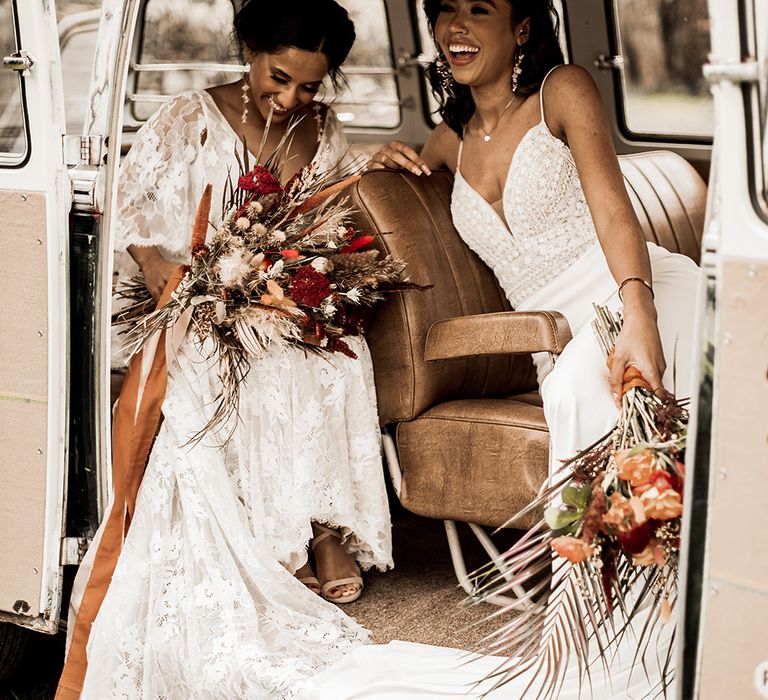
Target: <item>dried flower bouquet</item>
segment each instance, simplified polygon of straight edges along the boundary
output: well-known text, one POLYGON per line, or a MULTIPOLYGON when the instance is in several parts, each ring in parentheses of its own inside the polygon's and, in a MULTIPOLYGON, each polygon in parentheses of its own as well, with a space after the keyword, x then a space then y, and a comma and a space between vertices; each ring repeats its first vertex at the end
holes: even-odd
POLYGON ((337 352, 355 358, 344 337, 362 334, 365 309, 395 291, 419 287, 405 280, 405 263, 366 249, 374 240, 374 236, 362 234, 349 225, 352 209, 342 191, 360 177, 337 169, 320 173, 313 163, 303 168, 283 186, 279 181, 280 160, 290 136, 291 129, 267 163, 250 168, 245 147, 236 184, 230 177, 225 185, 222 205, 223 217, 210 241, 206 242, 212 185, 205 188, 191 245, 192 256, 186 274, 166 305, 156 309, 140 274, 116 289, 117 296, 129 301, 112 321, 126 325, 126 346, 131 354, 139 350, 160 330, 173 328, 173 337, 180 338, 190 329, 202 340, 211 340, 211 355, 217 358, 223 388, 213 418, 198 436, 227 424, 237 413, 239 388, 252 362, 277 345, 294 345, 313 352, 337 352))
MULTIPOLYGON (((482 642, 489 653, 514 654, 513 660, 496 671, 497 687, 533 669, 529 691, 537 697, 556 697, 567 672, 575 664, 584 687, 591 686, 591 669, 599 662, 609 678, 611 661, 621 642, 634 644, 637 674, 646 670, 646 655, 662 665, 661 681, 653 692, 664 696, 671 678, 674 632, 662 636, 667 640, 664 649, 654 647, 660 627, 668 622, 677 599, 677 576, 683 506, 684 458, 688 416, 684 403, 666 395, 655 395, 635 367, 625 372, 621 414, 615 428, 569 461, 547 480, 536 499, 507 523, 506 527, 530 513, 541 512, 543 517, 502 556, 503 576, 491 565, 476 573, 479 599, 527 585, 526 608, 482 642), (642 610, 642 623, 636 622, 642 610)), ((596 306, 593 327, 610 366, 614 344, 622 323, 621 315, 596 306)))

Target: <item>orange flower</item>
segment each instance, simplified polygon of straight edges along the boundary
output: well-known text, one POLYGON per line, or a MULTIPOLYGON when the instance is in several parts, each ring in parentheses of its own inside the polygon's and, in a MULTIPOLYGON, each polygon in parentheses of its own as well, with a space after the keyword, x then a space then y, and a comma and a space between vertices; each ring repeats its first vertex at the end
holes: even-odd
POLYGON ((272 280, 267 281, 268 294, 264 294, 261 296, 260 303, 266 306, 285 307, 295 307, 296 305, 294 301, 285 295, 284 291, 277 283, 272 280))
POLYGON ((579 538, 567 536, 560 536, 552 540, 551 547, 560 557, 564 558, 573 563, 579 563, 585 561, 594 552, 594 547, 586 543, 579 538))
POLYGON ((656 469, 652 451, 647 449, 637 454, 632 455, 629 448, 613 454, 613 458, 618 468, 618 475, 620 479, 628 481, 633 488, 637 488, 645 485, 650 481, 653 474, 656 469))
MULTIPOLYGON (((682 501, 680 494, 669 486, 665 488, 654 485, 640 496, 646 517, 658 520, 670 520, 681 516, 683 510, 682 501)), ((657 484, 664 481, 658 479, 657 484)))
POLYGON ((666 556, 663 549, 660 547, 655 539, 651 539, 651 540, 647 547, 642 551, 640 553, 633 556, 633 563, 638 566, 648 566, 657 565, 661 567, 665 564, 666 556))
POLYGON ((603 516, 603 522, 611 529, 617 530, 619 532, 629 532, 646 521, 646 514, 640 499, 633 497, 628 499, 615 491, 610 498, 611 506, 607 513, 603 516))

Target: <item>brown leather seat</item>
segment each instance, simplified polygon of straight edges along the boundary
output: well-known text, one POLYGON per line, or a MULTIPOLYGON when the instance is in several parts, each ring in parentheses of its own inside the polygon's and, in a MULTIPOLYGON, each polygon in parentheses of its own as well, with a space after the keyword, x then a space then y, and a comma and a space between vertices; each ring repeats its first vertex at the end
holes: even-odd
MULTIPOLYGON (((419 178, 404 172, 375 171, 365 175, 353 188, 353 202, 360 210, 358 225, 382 233, 382 249, 407 262, 411 280, 435 285, 427 291, 400 293, 379 308, 368 334, 374 365, 381 424, 396 443, 389 446, 388 461, 398 461, 399 467, 390 466, 402 504, 412 512, 433 518, 499 526, 529 501, 547 473, 548 435, 529 352, 544 350, 558 354, 571 335, 564 318, 556 313, 512 313, 504 294, 490 270, 467 248, 453 227, 450 213, 451 175, 447 171, 419 178)), ((626 184, 647 239, 698 260, 707 188, 698 174, 684 159, 670 152, 653 152, 620 158, 626 184)))

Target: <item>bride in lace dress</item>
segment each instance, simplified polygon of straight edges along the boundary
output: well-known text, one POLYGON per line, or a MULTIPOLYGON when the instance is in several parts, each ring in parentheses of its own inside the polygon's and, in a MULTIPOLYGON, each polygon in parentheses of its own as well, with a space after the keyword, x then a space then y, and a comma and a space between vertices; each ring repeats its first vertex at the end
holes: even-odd
MULTIPOLYGON (((439 50, 432 83, 441 99, 442 124, 437 127, 419 155, 403 143, 393 142, 376 153, 370 167, 404 168, 420 176, 429 176, 432 168, 447 167, 455 174, 451 208, 454 224, 464 240, 494 272, 515 310, 544 309, 561 311, 568 320, 574 336, 552 368, 547 357, 534 357, 547 421, 551 434, 551 470, 592 443, 616 423, 624 369, 633 364, 656 391, 672 391, 679 396, 690 396, 693 322, 699 276, 697 267, 690 259, 646 242, 625 189, 597 88, 585 69, 564 65, 557 37, 557 19, 551 2, 540 0, 424 0, 424 7, 439 50), (609 373, 591 326, 592 303, 623 308, 625 321, 616 344, 613 366, 609 373)), ((649 652, 646 669, 635 667, 633 634, 625 636, 607 678, 596 667, 592 676, 593 697, 637 698, 655 695, 661 689, 663 659, 649 652)), ((581 693, 580 673, 573 667, 557 698, 578 697, 581 693)), ((519 697, 532 680, 526 673, 500 690, 498 697, 519 697)), ((673 622, 663 625, 657 643, 663 645, 675 628, 673 622)), ((643 628, 643 613, 636 617, 635 630, 643 628)), ((558 653, 547 647, 541 654, 558 653)))
MULTIPOLYGON (((223 447, 214 435, 190 446, 187 442, 208 422, 220 388, 215 356, 190 333, 168 367, 168 388, 162 409, 164 421, 152 449, 129 530, 106 595, 88 636, 87 669, 81 693, 77 679, 65 669, 58 697, 172 699, 305 697, 305 681, 358 643, 367 641, 367 632, 329 601, 347 602, 361 593, 360 569, 392 567, 390 520, 383 477, 373 377, 368 347, 361 337, 347 341, 359 358, 310 354, 293 347, 276 348, 253 364, 242 388, 237 429, 223 447), (308 560, 308 546, 314 537, 314 572, 308 560)), ((193 215, 205 184, 222 189, 230 171, 237 175, 241 138, 251 147, 260 144, 270 112, 273 116, 264 151, 271 154, 293 118, 302 118, 294 132, 282 181, 311 161, 320 169, 332 169, 346 157, 347 143, 333 110, 313 100, 327 74, 335 82, 354 39, 354 28, 345 11, 333 0, 250 1, 237 14, 234 26, 250 67, 243 82, 182 94, 165 103, 142 129, 122 166, 116 248, 131 255, 118 257, 117 268, 124 278, 140 267, 150 292, 158 298, 178 262, 188 262, 193 215)), ((90 557, 81 568, 72 598, 76 608, 87 587, 90 557)), ((214 189, 212 220, 220 219, 221 190, 214 189)), ((101 529, 89 551, 97 550, 101 529)))

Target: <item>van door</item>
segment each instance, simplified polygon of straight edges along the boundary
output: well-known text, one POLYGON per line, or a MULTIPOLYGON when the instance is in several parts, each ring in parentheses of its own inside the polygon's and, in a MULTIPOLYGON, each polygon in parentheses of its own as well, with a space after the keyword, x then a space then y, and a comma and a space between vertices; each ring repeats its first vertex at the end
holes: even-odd
POLYGON ((768 698, 768 531, 765 526, 768 507, 768 330, 768 22, 768 0, 740 0, 731 4, 711 0, 712 51, 704 72, 712 86, 715 109, 715 144, 702 265, 708 283, 701 341, 700 384, 694 446, 695 458, 690 481, 687 550, 683 552, 681 577, 685 597, 679 649, 679 699, 768 698))
POLYGON ((0 237, 0 447, 0 619, 50 633, 58 627, 61 585, 60 552, 62 536, 66 435, 68 316, 67 293, 67 214, 70 202, 69 182, 63 160, 64 111, 55 17, 53 3, 24 0, 0 0, 0 237))

